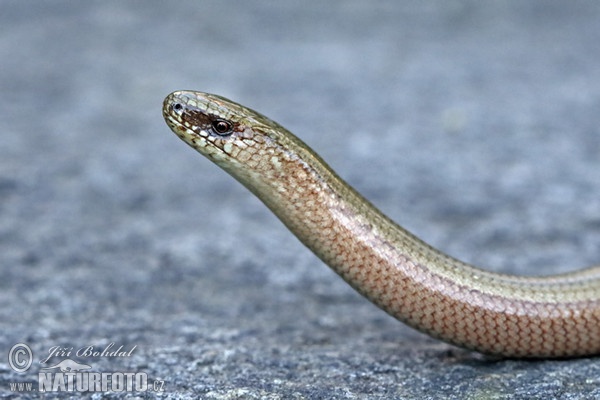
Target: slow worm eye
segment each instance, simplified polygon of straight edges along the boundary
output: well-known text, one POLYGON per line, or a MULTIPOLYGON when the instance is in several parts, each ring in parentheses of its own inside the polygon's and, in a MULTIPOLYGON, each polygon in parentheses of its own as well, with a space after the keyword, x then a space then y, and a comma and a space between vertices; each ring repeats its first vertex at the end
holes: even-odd
POLYGON ((232 129, 232 124, 228 121, 220 119, 218 119, 214 121, 213 120, 212 127, 216 134, 223 136, 230 134, 232 129))

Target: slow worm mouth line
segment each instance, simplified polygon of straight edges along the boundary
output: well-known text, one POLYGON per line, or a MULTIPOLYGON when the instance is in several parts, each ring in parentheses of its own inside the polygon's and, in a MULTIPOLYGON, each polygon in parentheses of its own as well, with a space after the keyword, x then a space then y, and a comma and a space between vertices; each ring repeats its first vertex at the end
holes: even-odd
POLYGON ((177 91, 168 96, 163 104, 163 115, 169 127, 182 139, 197 150, 210 158, 258 196, 303 243, 354 288, 389 314, 417 329, 452 344, 495 356, 534 358, 576 357, 600 354, 600 266, 560 275, 541 277, 522 277, 488 272, 455 259, 432 247, 390 220, 347 184, 311 149, 295 136, 263 115, 220 96, 194 91, 177 91), (216 121, 227 121, 220 128, 234 127, 247 135, 222 145, 204 136, 202 146, 195 143, 185 123, 170 115, 170 105, 174 99, 194 107, 203 106, 216 121))

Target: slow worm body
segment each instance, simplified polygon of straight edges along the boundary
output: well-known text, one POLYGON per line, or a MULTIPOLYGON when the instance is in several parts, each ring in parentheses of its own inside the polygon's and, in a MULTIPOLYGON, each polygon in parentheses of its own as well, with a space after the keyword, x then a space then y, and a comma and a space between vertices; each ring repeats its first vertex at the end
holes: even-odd
POLYGON ((457 260, 433 248, 389 219, 334 173, 320 157, 299 139, 275 122, 252 110, 219 96, 194 91, 179 91, 171 94, 164 100, 163 115, 168 125, 181 139, 224 169, 261 199, 301 241, 355 289, 394 317, 419 330, 455 345, 485 353, 508 357, 571 357, 600 353, 600 267, 547 277, 522 277, 488 272, 457 260))

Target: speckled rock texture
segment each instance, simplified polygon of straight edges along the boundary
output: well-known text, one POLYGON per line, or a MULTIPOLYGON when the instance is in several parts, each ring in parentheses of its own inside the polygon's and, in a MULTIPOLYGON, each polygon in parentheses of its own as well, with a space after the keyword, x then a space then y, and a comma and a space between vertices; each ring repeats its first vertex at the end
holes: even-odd
MULTIPOLYGON (((39 398, 40 374, 61 372, 44 370, 66 359, 90 366, 90 373, 145 374, 148 391, 93 390, 83 394, 90 398, 233 399, 587 399, 600 398, 600 359, 528 361, 493 359, 436 341, 403 326, 357 294, 299 243, 261 203, 226 174, 186 146, 165 126, 160 110, 164 96, 176 89, 194 89, 221 94, 270 116, 308 142, 342 176, 391 217, 428 242, 461 259, 494 270, 520 274, 560 273, 600 262, 600 50, 600 3, 583 1, 505 2, 448 1, 238 2, 157 1, 27 2, 7 0, 0 7, 0 398, 39 398), (32 352, 30 368, 19 374, 8 361, 16 343, 27 344, 32 352)), ((45 394, 45 398, 81 398, 82 392, 61 390, 45 394)))

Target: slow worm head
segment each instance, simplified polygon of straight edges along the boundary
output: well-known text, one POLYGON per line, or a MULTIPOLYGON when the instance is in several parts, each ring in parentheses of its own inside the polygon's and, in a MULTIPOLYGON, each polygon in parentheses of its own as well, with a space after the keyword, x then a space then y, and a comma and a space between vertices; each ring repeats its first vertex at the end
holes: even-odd
POLYGON ((417 329, 453 344, 485 353, 509 357, 573 357, 600 353, 600 266, 566 274, 543 277, 522 277, 488 272, 457 260, 428 245, 389 219, 335 174, 320 157, 299 139, 274 121, 252 110, 219 96, 193 91, 176 91, 164 100, 163 115, 168 125, 182 140, 223 168, 261 199, 301 241, 354 288, 391 315, 417 329))

